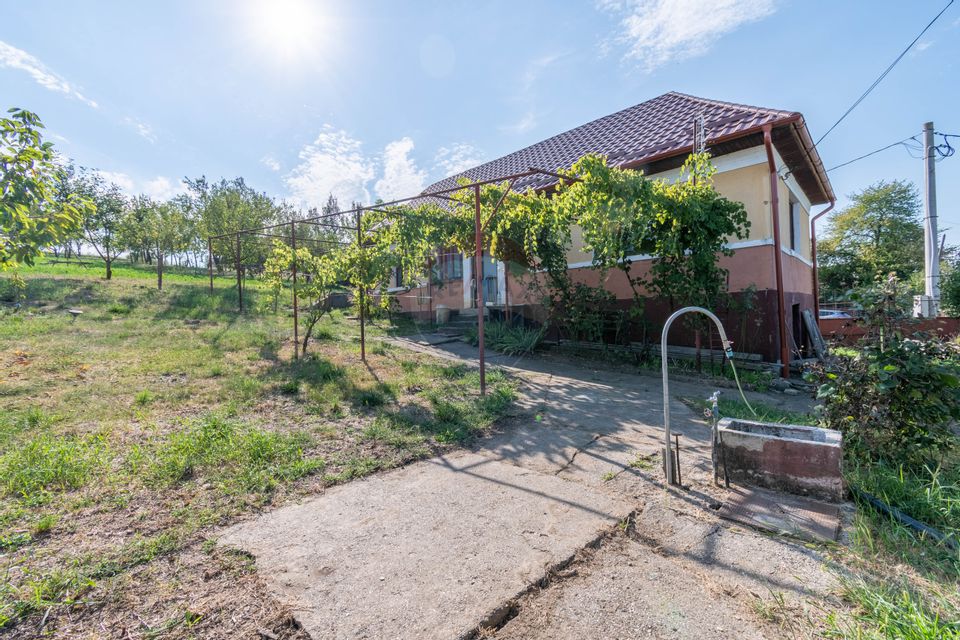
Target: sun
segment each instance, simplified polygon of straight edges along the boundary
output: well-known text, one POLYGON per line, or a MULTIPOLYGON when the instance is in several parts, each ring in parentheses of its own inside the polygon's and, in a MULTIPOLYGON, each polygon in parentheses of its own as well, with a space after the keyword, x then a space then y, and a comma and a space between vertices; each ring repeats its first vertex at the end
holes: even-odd
POLYGON ((310 57, 319 51, 325 38, 329 37, 321 3, 308 0, 249 0, 246 13, 246 26, 252 41, 261 52, 268 52, 281 62, 289 62, 310 57))

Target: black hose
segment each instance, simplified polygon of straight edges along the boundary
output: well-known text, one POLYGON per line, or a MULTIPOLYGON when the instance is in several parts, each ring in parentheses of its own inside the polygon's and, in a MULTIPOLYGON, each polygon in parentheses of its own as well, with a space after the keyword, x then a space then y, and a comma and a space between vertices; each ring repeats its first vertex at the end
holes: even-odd
POLYGON ((873 495, 850 484, 849 489, 854 496, 868 503, 880 512, 890 516, 899 522, 929 536, 953 550, 958 548, 956 540, 936 529, 911 517, 895 507, 888 505, 873 495))

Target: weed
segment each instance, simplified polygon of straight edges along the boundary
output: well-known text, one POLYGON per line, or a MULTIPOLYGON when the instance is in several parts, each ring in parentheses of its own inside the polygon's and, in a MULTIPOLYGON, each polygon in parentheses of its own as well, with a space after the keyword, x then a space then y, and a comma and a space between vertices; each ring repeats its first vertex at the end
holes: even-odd
POLYGON ((857 614, 853 619, 830 614, 827 621, 834 637, 855 639, 866 638, 895 638, 899 640, 944 640, 960 638, 960 610, 943 594, 921 595, 907 585, 892 583, 880 584, 854 578, 841 580, 843 598, 857 607, 857 614))
POLYGON ((46 535, 51 532, 58 521, 57 514, 49 513, 40 517, 33 526, 31 532, 34 537, 40 537, 46 535))
POLYGON ((142 390, 135 395, 134 402, 135 406, 145 406, 151 403, 155 399, 155 395, 151 391, 147 390, 142 390))
POLYGON ((651 470, 655 468, 654 461, 656 453, 644 455, 638 453, 634 459, 630 461, 629 466, 632 468, 642 470, 651 470))
POLYGON ((601 478, 603 482, 608 482, 616 478, 617 473, 613 471, 609 471, 602 474, 601 478))
POLYGON ((55 436, 48 434, 41 434, 0 456, 0 487, 8 495, 15 495, 30 503, 38 504, 44 502, 50 492, 65 491, 79 488, 85 485, 92 475, 105 466, 108 452, 106 441, 102 435, 77 436, 55 436))

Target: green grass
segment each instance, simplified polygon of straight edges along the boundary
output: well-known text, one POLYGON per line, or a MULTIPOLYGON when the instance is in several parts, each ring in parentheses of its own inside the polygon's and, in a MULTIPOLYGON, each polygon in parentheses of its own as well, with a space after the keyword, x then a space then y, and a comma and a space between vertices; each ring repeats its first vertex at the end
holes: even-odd
POLYGON ((831 637, 862 640, 884 639, 895 640, 943 640, 960 639, 960 611, 946 594, 920 594, 913 588, 904 584, 874 582, 856 578, 842 580, 841 596, 856 607, 853 616, 830 615, 827 620, 831 637))
MULTIPOLYGON (((378 342, 381 337, 406 330, 380 319, 367 326, 368 362, 359 362, 358 324, 338 310, 319 323, 307 357, 292 358, 290 315, 259 310, 256 281, 245 290, 245 313, 239 314, 231 279, 218 277, 211 293, 203 274, 168 272, 162 292, 156 289, 151 267, 117 264, 112 282, 103 280, 98 266, 40 264, 36 269, 23 269, 27 298, 22 310, 0 309, 0 552, 6 563, 0 578, 0 627, 33 628, 50 609, 45 631, 56 634, 57 618, 80 600, 97 611, 90 619, 129 616, 128 571, 202 543, 202 531, 228 523, 254 509, 295 499, 315 490, 399 465, 476 437, 509 411, 515 393, 512 381, 497 371, 488 375, 488 397, 480 397, 477 372, 378 342), (97 531, 84 539, 84 549, 75 549, 71 536, 78 531, 97 531), (74 306, 85 312, 74 321, 65 311, 74 306)), ((179 606, 191 594, 157 588, 157 601, 179 606)), ((181 611, 167 618, 178 629, 188 624, 181 611)))
MULTIPOLYGON (((793 411, 758 402, 751 402, 750 405, 756 413, 751 412, 749 407, 742 400, 722 397, 718 401, 719 416, 737 419, 754 420, 781 424, 816 425, 816 417, 812 414, 793 411)), ((695 398, 682 398, 683 402, 695 410, 700 412, 711 407, 711 403, 706 400, 695 398)))

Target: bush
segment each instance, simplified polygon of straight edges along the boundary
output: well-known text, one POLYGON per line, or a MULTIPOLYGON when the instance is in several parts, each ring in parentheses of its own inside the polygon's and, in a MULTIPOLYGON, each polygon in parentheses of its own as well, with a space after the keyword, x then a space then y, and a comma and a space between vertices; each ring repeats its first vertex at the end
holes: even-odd
POLYGON ((843 432, 848 452, 860 458, 919 466, 944 453, 956 443, 949 426, 951 421, 960 417, 960 349, 933 337, 918 339, 887 335, 884 341, 866 341, 854 356, 837 356, 827 365, 814 373, 814 378, 821 383, 817 397, 823 401, 822 416, 826 426, 843 432))
MULTIPOLYGON (((528 355, 534 352, 542 342, 545 332, 542 328, 537 329, 520 326, 512 326, 504 322, 492 322, 484 325, 485 346, 507 355, 528 355)), ((478 344, 477 331, 472 329, 464 335, 468 342, 474 346, 478 344)))

